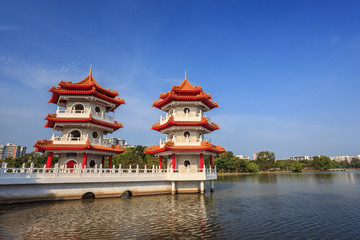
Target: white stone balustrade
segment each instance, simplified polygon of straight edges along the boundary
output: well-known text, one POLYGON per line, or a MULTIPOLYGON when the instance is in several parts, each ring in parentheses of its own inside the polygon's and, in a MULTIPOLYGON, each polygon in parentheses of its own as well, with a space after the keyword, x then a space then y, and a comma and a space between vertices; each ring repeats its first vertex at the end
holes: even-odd
POLYGON ((60 136, 56 136, 53 134, 51 138, 51 139, 53 142, 53 144, 86 144, 87 140, 91 141, 90 142, 90 144, 94 145, 107 147, 111 147, 112 145, 111 139, 101 139, 103 138, 95 139, 90 139, 87 135, 85 136, 78 137, 60 136))
MULTIPOLYGON (((202 137, 200 138, 187 138, 183 137, 179 139, 175 138, 173 138, 172 141, 174 142, 174 146, 201 146, 201 141, 202 143, 204 139, 202 137)), ((161 140, 159 142, 160 146, 160 147, 164 147, 165 143, 169 140, 168 139, 167 137, 166 140, 159 139, 161 140)), ((211 143, 211 139, 207 140, 209 139, 205 138, 205 142, 206 141, 211 143)))
POLYGON ((194 139, 186 138, 182 138, 184 139, 176 140, 174 142, 175 147, 176 145, 183 146, 200 146, 201 144, 201 139, 198 138, 194 139))
MULTIPOLYGON (((202 113, 197 113, 193 112, 187 113, 180 112, 172 115, 166 114, 166 116, 160 116, 160 125, 167 123, 171 115, 172 116, 174 117, 174 121, 201 121, 202 113)), ((211 123, 210 118, 211 117, 206 117, 206 114, 204 114, 204 118, 205 116, 210 124, 211 123)))
POLYGON ((90 111, 89 109, 79 110, 73 110, 63 109, 63 110, 58 107, 56 111, 56 114, 57 118, 85 118, 89 117, 90 111))
POLYGON ((107 114, 104 112, 99 112, 99 113, 92 111, 92 114, 93 118, 101 121, 112 123, 114 123, 114 116, 107 114))
POLYGON ((67 109, 63 110, 58 107, 56 111, 56 117, 59 118, 89 118, 91 112, 91 114, 94 119, 106 122, 113 124, 114 122, 114 116, 109 114, 102 111, 100 112, 96 112, 92 109, 91 108, 82 110, 69 110, 67 109))
POLYGON ((90 140, 90 143, 94 145, 109 147, 113 146, 112 145, 112 143, 111 139, 104 139, 100 138, 98 139, 94 139, 90 140))
MULTIPOLYGON (((57 178, 56 183, 66 182, 67 179, 76 177, 77 182, 82 182, 81 178, 94 181, 96 182, 98 178, 111 178, 117 181, 121 180, 128 181, 129 178, 133 181, 166 180, 170 181, 177 180, 213 180, 217 178, 216 166, 214 169, 203 167, 203 169, 192 169, 188 168, 184 169, 172 169, 172 167, 168 167, 167 169, 161 169, 158 167, 152 166, 152 168, 148 168, 138 169, 140 167, 124 169, 120 165, 115 169, 115 165, 111 168, 103 168, 101 164, 100 167, 96 166, 93 168, 82 168, 81 163, 73 168, 63 168, 59 167, 59 164, 55 164, 54 168, 46 168, 46 165, 42 168, 35 168, 32 162, 30 168, 25 168, 25 164, 20 168, 8 168, 6 163, 2 163, 0 170, 0 183, 5 178, 10 178, 9 184, 16 183, 15 179, 29 179, 30 184, 32 179, 57 178)), ((22 180, 26 185, 26 180, 22 180)))

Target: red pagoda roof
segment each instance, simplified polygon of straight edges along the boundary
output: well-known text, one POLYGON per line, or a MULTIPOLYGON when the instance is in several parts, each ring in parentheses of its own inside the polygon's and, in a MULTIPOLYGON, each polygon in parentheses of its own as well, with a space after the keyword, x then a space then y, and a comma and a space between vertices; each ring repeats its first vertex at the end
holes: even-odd
POLYGON ((200 86, 192 86, 186 78, 185 79, 180 85, 176 86, 175 85, 172 87, 172 91, 174 91, 178 93, 189 93, 187 94, 194 93, 198 93, 202 92, 202 87, 200 86))
POLYGON ((152 130, 155 130, 160 131, 163 129, 165 129, 172 126, 202 126, 206 128, 211 131, 218 130, 220 129, 216 123, 209 123, 206 117, 202 117, 200 122, 192 121, 174 121, 174 117, 172 116, 170 116, 168 120, 165 124, 160 125, 160 123, 159 122, 155 124, 152 126, 152 130))
POLYGON ((85 122, 92 123, 100 125, 111 128, 115 131, 119 129, 119 128, 123 128, 122 123, 116 121, 115 120, 113 124, 97 120, 93 118, 91 113, 89 114, 89 118, 58 118, 56 117, 56 113, 52 114, 48 114, 45 119, 47 122, 44 127, 46 127, 53 128, 55 123, 58 122, 85 122))
POLYGON ((117 98, 119 92, 105 89, 98 84, 94 79, 90 73, 86 78, 81 81, 76 83, 72 83, 71 81, 66 82, 61 80, 58 87, 53 86, 49 91, 53 93, 52 97, 49 101, 49 103, 53 103, 57 104, 60 95, 86 95, 95 96, 112 103, 116 105, 112 110, 116 109, 120 105, 125 103, 124 99, 117 98))
POLYGON ((125 148, 119 145, 112 145, 112 147, 106 147, 94 145, 91 145, 89 140, 87 140, 85 144, 53 144, 53 140, 48 140, 44 139, 46 140, 39 140, 35 143, 34 147, 35 149, 36 147, 35 152, 45 152, 45 150, 91 150, 108 152, 112 152, 118 154, 125 152, 125 148))
POLYGON ((225 148, 218 145, 213 145, 209 142, 205 141, 203 143, 202 141, 200 146, 174 146, 174 142, 170 141, 167 141, 162 148, 160 145, 155 146, 153 145, 145 149, 145 153, 153 154, 168 151, 208 151, 213 152, 218 154, 226 152, 225 148))
POLYGON ((160 109, 165 105, 175 100, 182 101, 201 101, 211 109, 218 107, 217 103, 211 100, 212 99, 211 95, 203 91, 201 86, 192 86, 186 78, 185 74, 185 79, 181 84, 176 86, 174 85, 172 88, 172 90, 165 93, 160 94, 160 100, 158 100, 153 103, 153 107, 156 107, 160 109))

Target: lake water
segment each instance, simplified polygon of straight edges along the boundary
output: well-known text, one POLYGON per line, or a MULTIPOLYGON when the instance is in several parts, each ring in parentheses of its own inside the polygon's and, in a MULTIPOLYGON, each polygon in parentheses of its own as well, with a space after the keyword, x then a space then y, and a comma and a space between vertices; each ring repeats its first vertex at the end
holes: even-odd
POLYGON ((214 193, 207 192, 203 195, 197 194, 162 195, 155 196, 133 197, 122 199, 102 199, 36 203, 16 205, 14 209, 0 215, 0 239, 165 239, 289 239, 360 239, 360 170, 351 172, 283 174, 244 175, 221 177, 216 181, 214 193))

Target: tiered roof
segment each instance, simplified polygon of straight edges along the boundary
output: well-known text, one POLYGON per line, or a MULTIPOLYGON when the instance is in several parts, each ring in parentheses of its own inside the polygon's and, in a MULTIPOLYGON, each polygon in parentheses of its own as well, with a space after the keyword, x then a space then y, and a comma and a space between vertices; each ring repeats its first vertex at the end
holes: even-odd
MULTIPOLYGON (((218 107, 217 103, 211 100, 212 99, 211 95, 203 91, 202 86, 192 86, 189 82, 186 77, 186 71, 185 74, 185 80, 179 85, 173 86, 170 92, 160 94, 160 100, 154 102, 153 106, 160 109, 167 104, 173 101, 200 101, 204 103, 210 109, 218 107)), ((218 145, 212 145, 210 142, 206 141, 201 142, 201 144, 197 146, 179 145, 175 146, 173 141, 169 140, 162 147, 159 145, 155 146, 155 145, 146 148, 144 152, 152 154, 169 151, 207 151, 219 154, 220 153, 226 152, 225 148, 218 145)), ((163 124, 157 123, 152 126, 152 130, 160 131, 167 128, 174 126, 201 126, 211 131, 219 130, 219 126, 215 123, 210 122, 206 117, 201 117, 200 121, 175 121, 173 116, 170 116, 167 122, 163 124)))
POLYGON ((35 152, 45 152, 45 150, 90 150, 107 152, 111 152, 117 154, 119 154, 125 151, 125 148, 119 145, 113 145, 110 147, 106 147, 95 145, 91 145, 89 140, 87 140, 85 144, 54 144, 52 140, 50 140, 44 139, 46 140, 39 140, 35 143, 34 148, 35 148, 35 152))
MULTIPOLYGON (((124 99, 117 98, 118 92, 103 88, 93 79, 91 72, 92 67, 91 66, 89 75, 81 81, 76 83, 61 81, 58 87, 52 87, 49 91, 53 93, 49 102, 57 104, 60 96, 63 95, 72 95, 95 96, 115 105, 111 110, 114 111, 119 106, 125 103, 124 99)), ((45 150, 90 150, 108 152, 118 154, 124 152, 125 148, 118 145, 112 145, 111 147, 107 147, 96 145, 92 145, 89 140, 82 144, 75 144, 70 141, 65 144, 56 144, 51 140, 45 140, 47 139, 37 141, 34 146, 37 152, 45 152, 45 150)), ((110 128, 115 131, 122 127, 122 124, 116 121, 112 123, 95 119, 90 112, 89 117, 81 118, 58 118, 55 112, 54 114, 48 114, 45 119, 47 122, 45 126, 46 127, 54 128, 55 123, 59 122, 66 123, 91 123, 110 128)))
POLYGON ((226 152, 225 148, 218 145, 212 145, 210 142, 206 141, 201 142, 201 146, 175 146, 173 142, 170 140, 165 143, 163 147, 153 145, 149 147, 146 148, 145 151, 147 153, 153 154, 168 151, 208 151, 213 152, 218 154, 226 152))
POLYGON ((160 125, 160 123, 159 122, 155 124, 152 126, 152 130, 155 130, 160 131, 169 127, 176 126, 201 126, 211 131, 218 130, 219 130, 219 126, 215 123, 209 122, 207 118, 205 117, 201 117, 201 121, 174 121, 174 117, 172 116, 170 116, 168 120, 165 124, 160 125))
POLYGON ((97 120, 93 118, 91 113, 89 114, 89 118, 57 118, 56 113, 52 114, 48 114, 45 119, 47 122, 44 127, 54 128, 55 123, 58 122, 75 123, 73 122, 92 123, 97 124, 103 126, 111 128, 115 131, 121 128, 123 128, 122 123, 116 121, 115 120, 113 124, 97 120))
POLYGON ((185 80, 179 85, 175 86, 175 84, 172 88, 172 90, 165 93, 160 94, 160 100, 158 100, 153 103, 153 107, 156 107, 160 109, 167 104, 173 101, 200 101, 202 102, 211 109, 218 107, 217 103, 211 100, 212 99, 211 95, 203 91, 201 86, 192 86, 186 78, 186 76, 185 75, 185 80))
POLYGON ((90 73, 86 78, 79 82, 75 83, 63 81, 60 82, 58 87, 53 86, 49 91, 53 93, 52 97, 49 101, 49 103, 53 103, 57 104, 58 102, 59 96, 64 95, 79 95, 94 96, 102 99, 111 103, 116 104, 112 111, 122 104, 126 104, 125 103, 124 99, 120 99, 118 96, 118 92, 109 89, 105 89, 98 84, 94 79, 90 73))

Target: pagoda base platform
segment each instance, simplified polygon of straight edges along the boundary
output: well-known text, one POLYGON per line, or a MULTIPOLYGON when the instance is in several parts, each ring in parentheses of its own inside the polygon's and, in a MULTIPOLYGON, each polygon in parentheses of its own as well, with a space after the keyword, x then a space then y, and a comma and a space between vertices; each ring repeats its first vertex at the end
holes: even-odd
POLYGON ((205 181, 211 181, 211 189, 213 189, 213 180, 217 179, 216 173, 216 169, 204 169, 194 172, 183 172, 171 169, 127 169, 115 168, 111 169, 93 168, 76 168, 72 169, 62 168, 52 168, 48 169, 44 168, 8 168, 4 166, 0 168, 0 204, 10 204, 14 203, 59 200, 69 200, 89 198, 105 198, 114 197, 121 198, 124 194, 132 196, 155 195, 160 194, 205 193, 205 181))

